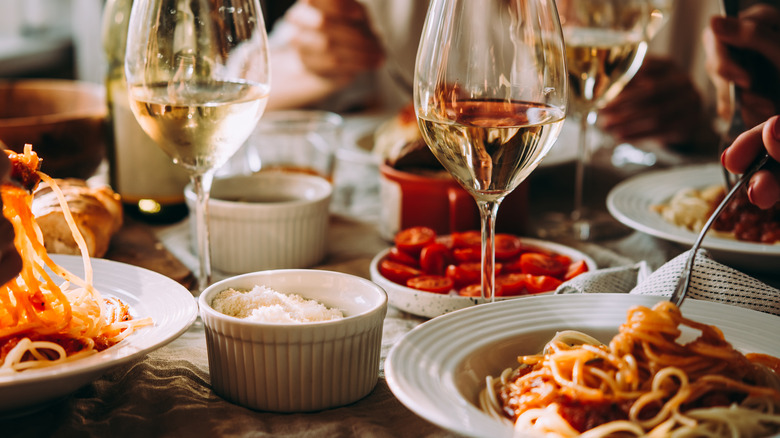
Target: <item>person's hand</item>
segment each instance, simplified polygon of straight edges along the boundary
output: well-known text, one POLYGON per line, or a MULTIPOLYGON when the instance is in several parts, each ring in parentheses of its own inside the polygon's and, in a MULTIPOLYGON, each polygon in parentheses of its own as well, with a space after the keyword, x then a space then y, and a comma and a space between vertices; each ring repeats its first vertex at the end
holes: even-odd
MULTIPOLYGON (((15 231, 12 224, 5 216, 0 214, 0 285, 4 284, 16 277, 22 268, 22 260, 14 244, 15 231)), ((11 167, 10 162, 4 151, 0 151, 0 182, 4 182, 8 181, 11 167)), ((2 210, 3 203, 0 197, 0 210, 2 210)))
POLYGON ((732 112, 729 84, 733 82, 741 90, 743 119, 748 127, 757 125, 780 111, 780 96, 778 92, 780 79, 780 10, 772 6, 764 4, 757 4, 743 11, 738 18, 717 16, 712 18, 702 37, 707 60, 706 70, 716 89, 717 110, 720 117, 729 120, 732 112), (758 71, 751 71, 735 59, 729 47, 747 51, 752 56, 761 56, 767 63, 758 71), (775 85, 773 90, 761 89, 768 85, 775 85), (759 74, 763 79, 756 79, 759 74))
POLYGON ((375 69, 380 66, 384 59, 384 51, 380 40, 371 27, 370 18, 364 6, 356 0, 298 0, 292 8, 286 13, 285 20, 294 27, 291 43, 296 49, 304 66, 310 71, 320 76, 339 82, 348 82, 358 74, 375 69))
POLYGON ((654 57, 646 57, 642 66, 625 88, 598 113, 598 123, 600 128, 620 141, 628 142, 647 139, 657 140, 667 144, 679 144, 691 142, 703 125, 704 117, 702 100, 689 75, 669 59, 654 57))
POLYGON ((749 166, 754 159, 766 150, 774 161, 762 170, 755 173, 749 181, 747 191, 750 202, 763 209, 768 209, 780 200, 780 142, 780 116, 774 116, 768 120, 750 129, 739 136, 723 153, 721 157, 722 163, 726 169, 735 174, 743 173, 749 166))

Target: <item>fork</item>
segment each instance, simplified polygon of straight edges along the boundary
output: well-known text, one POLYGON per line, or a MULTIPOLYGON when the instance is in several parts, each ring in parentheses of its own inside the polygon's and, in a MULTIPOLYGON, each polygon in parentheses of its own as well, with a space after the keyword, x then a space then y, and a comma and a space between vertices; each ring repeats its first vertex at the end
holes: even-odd
POLYGON ((692 274, 694 268, 696 255, 703 240, 707 232, 726 206, 734 197, 737 193, 749 180, 752 175, 763 167, 768 161, 770 157, 767 152, 755 159, 748 169, 733 186, 728 193, 710 216, 700 232, 694 244, 691 249, 685 265, 672 295, 669 300, 679 307, 682 303, 688 291, 692 274))

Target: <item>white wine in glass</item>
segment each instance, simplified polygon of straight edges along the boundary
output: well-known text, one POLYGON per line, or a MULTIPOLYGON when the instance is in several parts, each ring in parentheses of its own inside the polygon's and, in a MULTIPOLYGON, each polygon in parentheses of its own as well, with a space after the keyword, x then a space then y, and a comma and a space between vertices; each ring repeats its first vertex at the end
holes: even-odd
POLYGON ((414 104, 422 136, 433 153, 447 170, 475 199, 479 207, 482 223, 482 268, 481 295, 484 300, 495 300, 495 220, 501 201, 537 167, 555 142, 565 118, 568 92, 562 35, 554 0, 503 0, 486 2, 470 0, 433 0, 430 5, 416 60, 414 91, 414 104))
POLYGON ((569 219, 564 227, 564 232, 579 240, 589 240, 610 235, 613 222, 610 218, 599 219, 589 216, 584 204, 585 176, 590 160, 589 156, 588 133, 595 123, 598 110, 621 92, 624 87, 640 68, 647 50, 648 38, 648 26, 653 16, 652 4, 659 0, 559 0, 558 4, 566 46, 566 53, 571 99, 570 111, 579 119, 579 137, 575 176, 574 207, 569 219))
POLYGON ((134 2, 131 14, 125 62, 125 70, 131 107, 140 125, 174 161, 189 172, 192 187, 197 196, 195 213, 197 248, 199 264, 197 294, 211 282, 211 275, 207 205, 214 174, 241 146, 253 130, 264 111, 269 93, 270 75, 266 29, 258 0, 234 0, 228 3, 205 0, 148 0, 134 2))

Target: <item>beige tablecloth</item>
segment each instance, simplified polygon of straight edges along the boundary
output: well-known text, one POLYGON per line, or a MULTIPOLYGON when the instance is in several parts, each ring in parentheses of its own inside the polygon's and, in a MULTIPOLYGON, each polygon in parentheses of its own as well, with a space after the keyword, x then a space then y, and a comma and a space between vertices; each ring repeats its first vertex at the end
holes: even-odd
MULTIPOLYGON (((197 322, 184 335, 141 360, 115 369, 68 397, 29 415, 20 418, 0 420, 0 437, 191 437, 195 436, 244 437, 280 436, 341 437, 438 437, 455 435, 429 423, 409 410, 397 400, 389 389, 382 370, 376 388, 365 398, 351 405, 321 412, 301 414, 277 414, 252 411, 225 401, 210 389, 205 339, 203 327, 197 322)), ((390 244, 380 237, 373 224, 334 216, 329 231, 329 253, 326 260, 317 268, 334 270, 369 278, 370 258, 390 244)), ((404 334, 425 320, 399 311, 391 307, 385 322, 380 367, 391 348, 404 334)), ((600 245, 580 243, 580 248, 590 254, 602 266, 618 266, 632 261, 600 245)), ((179 224, 162 232, 162 239, 180 250, 186 250, 187 224, 179 224)))

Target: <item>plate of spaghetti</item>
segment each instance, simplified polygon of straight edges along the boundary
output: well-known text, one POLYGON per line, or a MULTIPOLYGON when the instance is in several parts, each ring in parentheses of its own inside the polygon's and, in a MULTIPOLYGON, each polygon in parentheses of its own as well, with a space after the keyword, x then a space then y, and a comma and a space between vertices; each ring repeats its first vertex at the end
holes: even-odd
MULTIPOLYGON (((670 208, 678 196, 693 191, 701 192, 723 184, 723 172, 720 163, 683 166, 641 173, 617 184, 609 193, 606 201, 609 212, 619 221, 628 227, 655 237, 680 244, 688 249, 696 240, 701 224, 694 226, 677 223, 668 216, 676 216, 678 221, 683 221, 683 217, 697 216, 695 210, 703 207, 698 203, 706 203, 700 199, 695 205, 690 196, 678 202, 676 207, 670 208), (659 213, 659 207, 676 210, 672 215, 670 211, 659 213), (685 213, 681 208, 693 210, 685 213)), ((702 241, 702 247, 707 248, 716 260, 744 271, 775 274, 780 260, 780 242, 768 243, 737 239, 732 232, 716 232, 716 225, 702 241)), ((758 230, 764 225, 757 217, 747 228, 758 230)), ((700 215, 707 217, 716 204, 711 202, 700 215)), ((766 225, 774 225, 774 221, 767 221, 766 225)), ((729 213, 728 209, 723 213, 729 213)))
POLYGON ((14 279, 0 287, 0 416, 12 416, 32 410, 65 396, 98 377, 114 366, 136 359, 168 343, 183 333, 195 320, 197 313, 196 301, 188 290, 172 279, 145 269, 117 262, 91 258, 87 255, 86 244, 77 230, 63 197, 63 210, 81 250, 81 256, 49 255, 43 245, 40 230, 31 212, 32 190, 40 177, 58 193, 56 182, 47 175, 38 171, 39 159, 29 146, 22 154, 8 153, 12 163, 12 179, 22 184, 2 183, 3 214, 13 223, 16 247, 22 257, 23 265, 21 273, 14 279))
POLYGON ((780 317, 724 304, 688 299, 679 310, 661 297, 621 294, 574 294, 540 296, 481 305, 461 310, 431 320, 410 331, 389 353, 384 370, 390 389, 403 404, 423 418, 446 429, 468 436, 491 437, 536 436, 556 437, 641 436, 772 436, 780 432, 780 345, 776 335, 780 330, 780 317))

